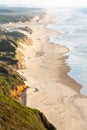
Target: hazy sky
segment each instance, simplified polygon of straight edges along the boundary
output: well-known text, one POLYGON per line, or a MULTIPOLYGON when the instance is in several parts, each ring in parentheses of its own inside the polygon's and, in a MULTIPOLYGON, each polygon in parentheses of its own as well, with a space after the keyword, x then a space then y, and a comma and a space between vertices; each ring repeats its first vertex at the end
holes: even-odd
POLYGON ((69 7, 73 6, 74 7, 78 6, 81 7, 82 6, 83 8, 83 6, 87 7, 87 0, 0 0, 0 4, 13 4, 11 5, 19 4, 28 5, 26 6, 31 5, 29 6, 34 5, 45 7, 49 7, 56 6, 60 7, 63 6, 64 7, 65 5, 65 7, 69 6, 69 7))

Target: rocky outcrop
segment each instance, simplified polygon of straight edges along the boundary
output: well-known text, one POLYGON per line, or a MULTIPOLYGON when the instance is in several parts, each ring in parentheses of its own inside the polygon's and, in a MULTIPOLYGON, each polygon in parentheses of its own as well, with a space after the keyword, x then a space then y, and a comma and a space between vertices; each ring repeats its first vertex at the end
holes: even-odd
POLYGON ((17 85, 19 86, 15 86, 17 87, 13 89, 14 90, 10 89, 10 93, 11 97, 16 98, 14 99, 19 99, 21 97, 21 93, 26 89, 27 89, 27 86, 25 85, 17 85))

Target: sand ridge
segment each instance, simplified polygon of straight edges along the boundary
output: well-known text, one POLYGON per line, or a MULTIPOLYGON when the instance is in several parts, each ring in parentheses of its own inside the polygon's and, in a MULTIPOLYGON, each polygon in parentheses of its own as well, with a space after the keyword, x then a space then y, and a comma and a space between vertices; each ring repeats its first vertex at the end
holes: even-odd
POLYGON ((69 51, 68 48, 50 43, 49 44, 49 39, 48 37, 53 34, 55 34, 56 33, 52 31, 47 29, 46 26, 49 22, 49 15, 45 15, 47 16, 39 23, 35 22, 29 25, 33 30, 33 34, 31 35, 30 36, 33 42, 32 46, 23 45, 25 49, 24 50, 25 57, 24 58, 24 64, 27 68, 17 71, 21 74, 26 78, 25 84, 26 83, 30 88, 27 90, 26 95, 27 101, 26 99, 27 104, 26 105, 30 107, 38 109, 44 113, 47 117, 49 121, 53 123, 56 126, 57 130, 87 130, 87 124, 86 126, 87 118, 87 98, 79 94, 79 89, 80 91, 81 86, 68 76, 67 77, 67 72, 71 70, 70 69, 65 63, 65 58, 66 60, 67 56, 63 55, 69 51))

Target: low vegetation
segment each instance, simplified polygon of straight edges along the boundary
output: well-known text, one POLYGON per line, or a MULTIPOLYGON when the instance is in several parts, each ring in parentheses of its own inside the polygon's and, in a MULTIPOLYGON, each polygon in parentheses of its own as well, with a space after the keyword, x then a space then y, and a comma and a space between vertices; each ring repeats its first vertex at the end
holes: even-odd
POLYGON ((6 95, 0 94, 0 130, 56 130, 54 126, 48 122, 45 116, 40 111, 26 107, 23 106, 17 102, 8 97, 4 96, 6 95))
POLYGON ((5 64, 1 63, 0 66, 0 130, 55 130, 55 127, 51 124, 50 124, 44 115, 39 111, 35 109, 33 109, 23 106, 14 100, 10 95, 10 89, 13 90, 15 89, 17 85, 19 85, 24 84, 22 79, 18 74, 18 73, 14 71, 11 67, 9 67, 5 64))
POLYGON ((0 88, 4 95, 8 96, 9 95, 10 97, 10 90, 18 89, 17 88, 17 86, 20 85, 24 85, 23 79, 21 78, 17 72, 12 69, 13 68, 4 63, 0 63, 0 88))
POLYGON ((25 27, 20 27, 18 28, 24 31, 29 32, 31 35, 33 32, 33 30, 27 26, 25 27))
POLYGON ((31 44, 32 41, 25 35, 23 33, 16 31, 10 32, 8 31, 4 28, 0 28, 0 61, 2 61, 8 64, 8 65, 12 65, 18 67, 18 59, 16 58, 17 52, 17 50, 16 52, 18 45, 19 47, 19 42, 24 43, 25 42, 27 44, 31 44))
MULTIPOLYGON (((39 111, 38 110, 29 108, 24 106, 17 101, 21 96, 21 93, 26 89, 26 85, 24 83, 22 78, 14 69, 17 65, 19 61, 18 60, 16 57, 17 53, 17 47, 19 47, 19 41, 23 42, 29 40, 28 42, 31 42, 31 40, 27 38, 27 36, 21 33, 16 31, 10 32, 6 29, 4 28, 0 28, 0 130, 56 130, 56 128, 50 123, 49 122, 44 115, 44 114, 39 111)), ((18 22, 20 19, 19 14, 17 17, 14 15, 11 14, 16 12, 19 12, 20 9, 16 9, 16 11, 14 12, 13 9, 8 10, 8 8, 6 9, 1 9, 0 12, 0 21, 1 23, 12 22, 18 22), (7 14, 10 13, 10 15, 7 14)), ((25 28, 20 28, 26 31, 33 31, 28 28, 27 27, 25 28)), ((21 9, 22 14, 21 19, 23 15, 23 9, 21 9)), ((27 19, 26 15, 23 19, 26 17, 26 19, 27 19)), ((35 11, 35 10, 34 9, 33 14, 35 11)), ((36 11, 37 12, 38 12, 38 10, 36 11)))
POLYGON ((13 7, 15 8, 6 8, 0 9, 0 23, 6 23, 13 22, 11 23, 16 22, 14 23, 22 21, 21 22, 31 21, 34 16, 37 15, 40 17, 44 16, 42 15, 45 14, 45 10, 41 8, 25 8, 23 7, 17 8, 13 7))

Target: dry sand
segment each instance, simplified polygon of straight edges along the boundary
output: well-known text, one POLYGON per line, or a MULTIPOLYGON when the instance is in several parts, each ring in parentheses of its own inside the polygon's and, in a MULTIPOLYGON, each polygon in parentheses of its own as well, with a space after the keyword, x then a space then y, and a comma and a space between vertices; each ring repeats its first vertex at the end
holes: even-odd
POLYGON ((38 109, 44 113, 47 116, 48 120, 56 126, 57 130, 87 130, 87 98, 79 94, 79 89, 80 91, 81 86, 74 81, 74 80, 67 76, 67 72, 71 69, 65 65, 65 59, 68 58, 62 54, 64 54, 69 51, 68 48, 50 43, 49 44, 48 37, 51 35, 56 33, 46 28, 47 23, 49 23, 49 19, 48 14, 40 23, 36 22, 34 22, 28 26, 33 29, 33 34, 29 36, 31 37, 33 41, 33 45, 31 46, 23 45, 24 48, 23 53, 25 54, 24 61, 25 59, 24 64, 26 67, 25 69, 19 70, 19 73, 23 75, 26 79, 25 83, 30 87, 27 91, 27 97, 26 101, 27 103, 26 105, 30 107, 38 109))

